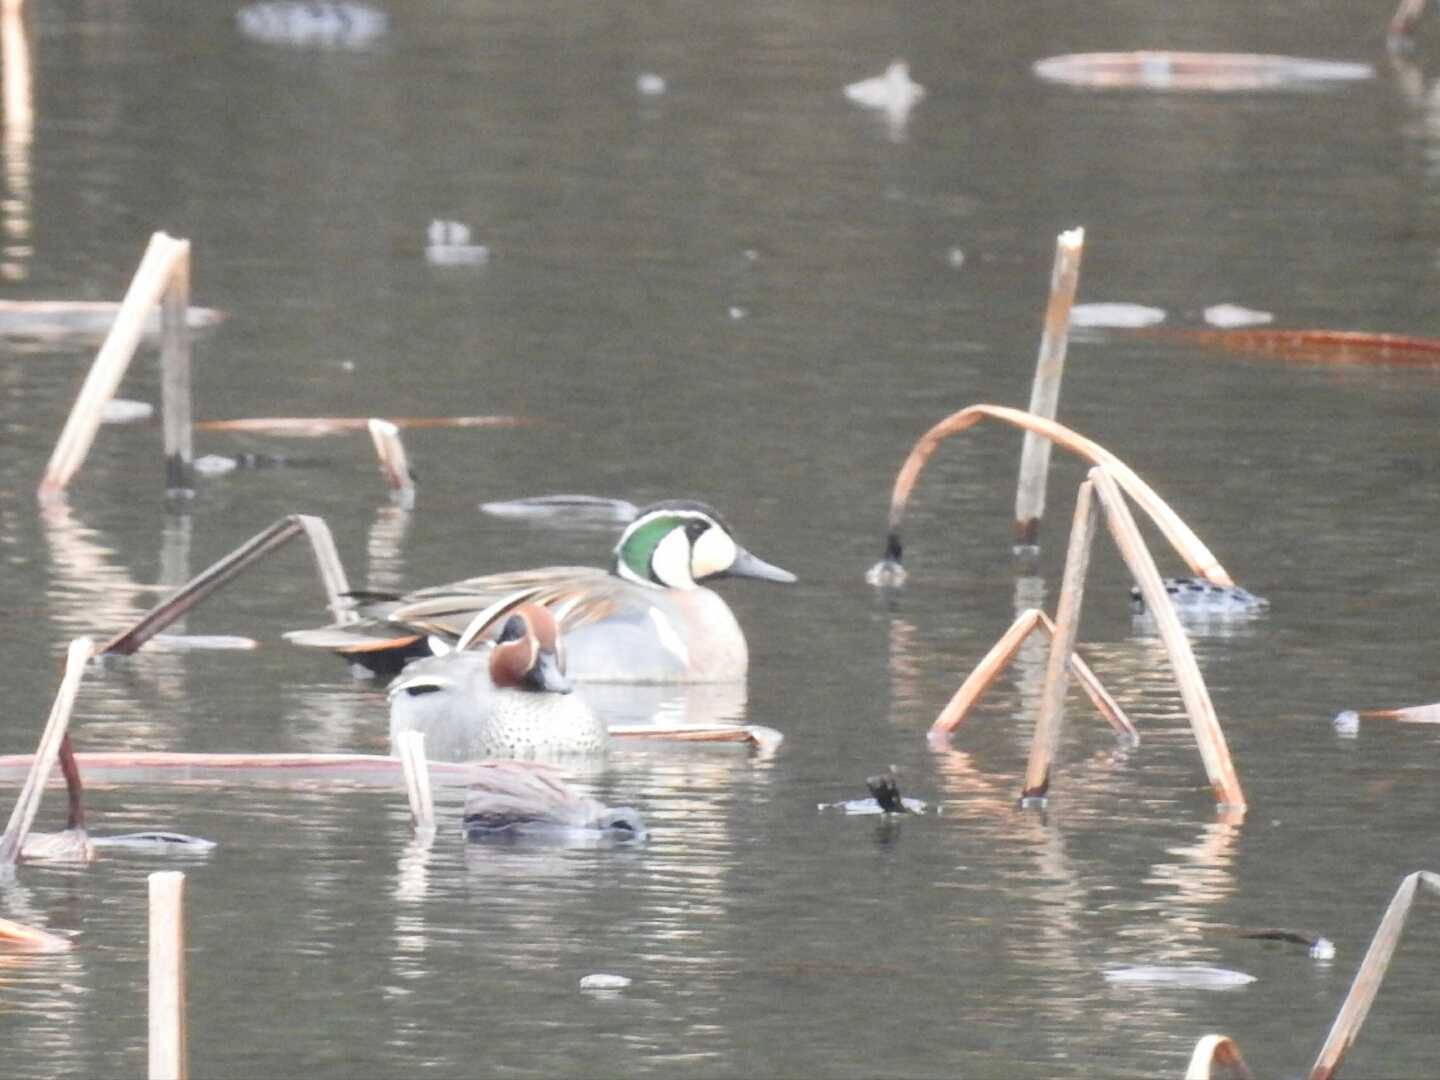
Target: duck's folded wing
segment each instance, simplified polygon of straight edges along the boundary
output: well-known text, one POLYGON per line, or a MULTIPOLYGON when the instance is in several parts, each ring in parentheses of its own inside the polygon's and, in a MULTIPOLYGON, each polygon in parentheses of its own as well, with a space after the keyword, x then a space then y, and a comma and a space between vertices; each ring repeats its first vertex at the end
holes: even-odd
POLYGON ((605 571, 594 567, 551 567, 535 570, 489 575, 411 593, 396 605, 388 605, 383 617, 390 622, 421 633, 458 638, 480 612, 492 607, 486 626, 469 635, 473 638, 485 636, 484 630, 499 624, 514 607, 527 601, 540 604, 553 610, 563 632, 613 616, 624 606, 629 585, 605 571))
POLYGON ((595 818, 597 804, 564 782, 557 770, 538 764, 516 761, 484 762, 467 794, 464 810, 464 821, 467 828, 498 829, 525 823, 546 823, 571 826, 582 826, 595 818))

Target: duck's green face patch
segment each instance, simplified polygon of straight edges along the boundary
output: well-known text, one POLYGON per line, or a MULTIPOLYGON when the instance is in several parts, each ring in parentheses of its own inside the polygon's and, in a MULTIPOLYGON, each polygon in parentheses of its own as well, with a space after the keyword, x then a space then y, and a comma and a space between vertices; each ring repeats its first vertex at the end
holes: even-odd
POLYGON ((722 527, 706 515, 695 512, 660 510, 638 519, 627 530, 616 550, 616 572, 629 580, 670 588, 691 588, 701 578, 725 571, 734 558, 734 545, 722 527))

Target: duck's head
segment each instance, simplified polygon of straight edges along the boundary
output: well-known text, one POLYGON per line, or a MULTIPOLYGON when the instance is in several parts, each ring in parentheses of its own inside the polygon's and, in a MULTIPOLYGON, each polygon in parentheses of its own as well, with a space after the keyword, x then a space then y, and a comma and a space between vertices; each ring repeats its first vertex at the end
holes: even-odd
POLYGON ((491 678, 494 686, 535 692, 571 693, 572 684, 565 674, 564 658, 557 625, 549 608, 533 603, 524 603, 511 612, 502 626, 491 653, 490 664, 491 678))
POLYGON ((622 578, 640 584, 663 588, 692 589, 705 580, 725 576, 742 576, 783 583, 795 583, 796 576, 753 555, 736 542, 728 526, 712 508, 698 501, 670 500, 644 507, 629 525, 616 545, 613 572, 622 578))

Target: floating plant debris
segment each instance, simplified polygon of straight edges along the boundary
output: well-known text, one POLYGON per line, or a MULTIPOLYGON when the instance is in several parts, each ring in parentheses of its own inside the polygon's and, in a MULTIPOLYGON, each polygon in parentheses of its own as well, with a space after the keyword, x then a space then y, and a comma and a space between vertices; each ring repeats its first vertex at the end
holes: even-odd
POLYGON ((427 233, 428 243, 425 249, 426 262, 436 266, 483 265, 489 261, 490 249, 484 245, 472 243, 470 228, 459 221, 431 220, 427 233))
POLYGON ((306 47, 365 48, 388 30, 388 18, 384 12, 358 3, 317 0, 310 2, 288 2, 284 0, 248 4, 236 13, 236 26, 244 36, 263 43, 306 47))
POLYGON ((154 406, 147 402, 128 399, 113 398, 105 403, 101 411, 101 423, 122 424, 141 422, 150 419, 154 413, 154 406))
POLYGON ((1070 310, 1069 325, 1073 328, 1131 328, 1152 326, 1161 322, 1167 317, 1164 309, 1134 303, 1118 302, 1098 302, 1074 305, 1070 310))
POLYGON ((1217 328, 1227 329, 1267 324, 1274 321, 1274 315, 1268 312, 1251 309, 1235 304, 1223 303, 1206 307, 1203 312, 1203 318, 1206 323, 1217 328))
MULTIPOLYGON (((1251 616, 1268 609, 1269 601, 1250 592, 1242 587, 1217 585, 1198 578, 1165 578, 1162 583, 1178 614, 1183 618, 1186 614, 1206 617, 1223 616, 1251 616)), ((1147 611, 1138 585, 1130 589, 1132 607, 1137 614, 1147 611)))
MULTIPOLYGON (((61 301, 28 301, 0 300, 0 337, 53 340, 98 341, 109 333, 121 306, 115 302, 61 301)), ((204 307, 188 307, 185 324, 193 331, 207 329, 218 325, 227 317, 225 312, 204 307)), ((148 314, 144 324, 144 334, 158 335, 162 326, 158 306, 148 314)))
POLYGON ((1164 966, 1140 965, 1103 971, 1105 981, 1114 985, 1152 987, 1166 987, 1220 990, 1237 988, 1255 982, 1256 977, 1235 970, 1198 965, 1164 966))
MULTIPOLYGON (((371 417, 272 417, 197 421, 194 426, 196 430, 232 432, 293 437, 319 437, 358 431, 368 431, 371 417)), ((399 428, 424 428, 515 427, 536 424, 539 420, 529 417, 496 415, 487 416, 427 417, 385 418, 399 428)))
POLYGON ((1032 70, 1041 80, 1092 89, 1121 89, 1154 91, 1225 92, 1312 88, 1328 84, 1369 79, 1376 73, 1370 64, 1264 54, 1192 52, 1153 50, 1127 52, 1100 52, 1054 56, 1033 63, 1032 70))
POLYGON ((557 524, 628 523, 638 515, 638 507, 627 500, 595 496, 558 494, 501 501, 491 501, 480 504, 481 511, 494 516, 557 524))
POLYGON ((632 980, 626 976, 604 973, 595 973, 582 977, 579 981, 579 989, 586 991, 614 991, 626 988, 632 984, 632 980))
POLYGON ((104 836, 91 836, 91 842, 98 848, 109 848, 152 853, 178 853, 197 854, 209 852, 218 846, 214 841, 178 833, 163 831, 145 831, 133 833, 104 836))
POLYGON ((1303 363, 1409 365, 1440 365, 1440 339, 1395 334, 1352 331, 1245 328, 1231 329, 1168 327, 1113 328, 1120 332, 1130 329, 1137 335, 1169 340, 1202 347, 1210 347, 1257 357, 1303 363))

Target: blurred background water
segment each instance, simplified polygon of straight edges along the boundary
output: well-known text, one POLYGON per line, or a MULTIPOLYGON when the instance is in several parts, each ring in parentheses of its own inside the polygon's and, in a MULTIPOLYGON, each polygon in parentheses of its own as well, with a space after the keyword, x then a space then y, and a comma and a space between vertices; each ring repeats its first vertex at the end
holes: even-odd
MULTIPOLYGON (((861 578, 879 553, 891 478, 918 433, 966 403, 1026 403, 1056 232, 1087 227, 1080 300, 1154 304, 1185 325, 1221 301, 1274 312, 1278 325, 1429 334, 1440 272, 1440 115, 1424 72, 1440 69, 1440 30, 1422 23, 1413 72, 1392 71, 1382 49, 1387 8, 1328 0, 1194 3, 615 5, 394 1, 386 31, 361 47, 300 47, 243 37, 227 5, 31 0, 25 20, 34 72, 33 136, 5 142, 5 298, 118 299, 153 229, 193 240, 195 300, 232 314, 196 346, 198 416, 525 414, 541 426, 407 432, 421 489, 413 514, 388 506, 364 435, 310 441, 200 435, 198 452, 287 454, 319 463, 204 479, 187 516, 167 513, 156 424, 106 428, 65 505, 41 511, 32 493, 94 347, 10 342, 0 354, 0 645, 9 669, 0 752, 32 748, 70 636, 119 630, 155 597, 135 587, 197 571, 284 513, 324 515, 356 584, 415 587, 490 570, 608 559, 611 528, 548 528, 482 516, 480 501, 559 491, 713 502, 754 552, 799 574, 800 585, 722 584, 752 645, 749 688, 704 708, 782 730, 786 743, 765 761, 734 747, 624 746, 588 786, 648 814, 651 843, 628 851, 466 850, 446 795, 438 844, 415 849, 399 791, 249 786, 93 785, 94 830, 168 826, 220 842, 188 870, 190 1054, 195 1075, 583 1074, 1177 1076, 1200 1034, 1232 1034, 1259 1075, 1299 1075, 1320 1043, 1386 901, 1404 872, 1434 867, 1435 732, 1378 723, 1339 739, 1327 721, 1339 708, 1423 703, 1440 697, 1433 661, 1440 377, 1425 369, 1280 363, 1156 341, 1073 342, 1060 418, 1131 462, 1190 521, 1241 583, 1273 601, 1262 620, 1205 627, 1194 643, 1252 804, 1243 824, 1220 823, 1158 640, 1128 613, 1128 575, 1103 538, 1093 562, 1081 648, 1142 728, 1140 748, 1120 749, 1077 698, 1049 808, 1015 810, 1044 652, 1031 647, 943 753, 921 737, 954 688, 1022 607, 1053 602, 1078 467, 1058 458, 1040 561, 1018 572, 1008 545, 1018 435, 983 427, 940 450, 907 517, 908 588, 881 598, 861 578), (1375 63, 1375 79, 1319 90, 1240 94, 1093 93, 1039 82, 1029 65, 1052 53, 1147 47, 1275 52, 1375 63), (888 764, 943 813, 891 824, 816 812, 888 764), (847 102, 840 90, 902 55, 930 93, 900 126, 847 102), (1232 992, 1109 986, 1107 967, 1192 962, 1239 968, 1258 980, 1232 992), (1209 932, 1222 924, 1312 926, 1338 943, 1335 962, 1209 932), (491 258, 479 267, 428 266, 425 230, 435 218, 466 222, 491 258), (580 994, 578 978, 600 970, 634 979, 620 994, 580 994), (636 92, 645 72, 665 77, 663 95, 636 92)), ((384 692, 279 639, 325 614, 308 555, 293 548, 192 614, 189 630, 257 637, 255 653, 144 653, 86 680, 74 727, 82 749, 383 751, 384 692)), ((24 868, 0 914, 80 935, 70 956, 3 960, 0 1024, 14 1075, 134 1074, 144 1069, 144 876, 170 860, 112 852, 90 868, 24 868)), ((1357 1076, 1433 1072, 1437 926, 1418 918, 1350 1063, 1357 1076)), ((158 401, 155 366, 145 353, 121 393, 158 401)))

